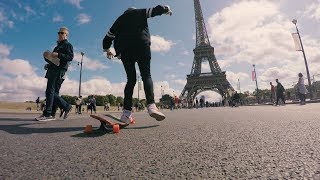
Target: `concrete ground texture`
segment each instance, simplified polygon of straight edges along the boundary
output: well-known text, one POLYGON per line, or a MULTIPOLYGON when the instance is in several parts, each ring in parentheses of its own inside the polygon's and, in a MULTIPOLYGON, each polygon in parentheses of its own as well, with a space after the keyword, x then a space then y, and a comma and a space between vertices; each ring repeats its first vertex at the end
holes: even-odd
POLYGON ((88 114, 77 115, 73 112, 67 120, 60 119, 48 122, 38 122, 33 119, 39 114, 28 113, 0 112, 0 119, 0 179, 142 179, 282 179, 320 179, 320 103, 314 103, 302 106, 295 104, 277 107, 273 106, 248 106, 235 108, 225 107, 195 109, 163 110, 167 117, 164 121, 160 122, 153 119, 145 112, 134 113, 137 123, 121 130, 119 134, 105 133, 96 130, 89 135, 83 132, 85 126, 91 124, 96 129, 100 125, 99 121, 90 118, 88 114))

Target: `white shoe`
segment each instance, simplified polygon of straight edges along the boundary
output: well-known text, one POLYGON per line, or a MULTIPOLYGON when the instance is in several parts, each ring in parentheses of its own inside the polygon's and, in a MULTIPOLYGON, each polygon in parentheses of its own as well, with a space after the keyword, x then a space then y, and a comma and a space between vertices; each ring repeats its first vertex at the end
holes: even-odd
POLYGON ((42 121, 43 122, 48 121, 52 121, 56 119, 52 116, 47 117, 45 116, 41 116, 35 119, 38 121, 42 121))
POLYGON ((130 124, 133 120, 132 112, 128 110, 125 110, 124 108, 122 115, 120 119, 123 123, 130 124))
POLYGON ((154 118, 158 121, 162 121, 163 120, 166 118, 164 114, 159 111, 159 110, 154 103, 153 104, 149 104, 147 107, 149 115, 154 118))

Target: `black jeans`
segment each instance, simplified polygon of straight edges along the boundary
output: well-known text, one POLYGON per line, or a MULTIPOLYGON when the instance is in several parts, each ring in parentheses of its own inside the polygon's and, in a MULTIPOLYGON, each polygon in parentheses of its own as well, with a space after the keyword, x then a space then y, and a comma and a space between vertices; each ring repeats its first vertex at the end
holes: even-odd
POLYGON ((300 103, 301 102, 305 102, 306 98, 306 95, 299 92, 300 103))
POLYGON ((276 105, 280 104, 279 103, 280 98, 281 99, 285 105, 285 98, 283 93, 277 93, 277 98, 276 105))
POLYGON ((150 104, 154 103, 154 95, 153 82, 151 76, 150 70, 150 66, 151 58, 148 57, 144 58, 137 58, 133 56, 130 56, 126 55, 128 56, 123 56, 121 60, 122 60, 127 76, 127 83, 124 92, 124 109, 127 110, 132 110, 132 100, 133 92, 136 82, 136 74, 135 63, 137 62, 138 64, 142 79, 144 86, 144 88, 147 104, 150 104))
POLYGON ((65 72, 65 70, 50 69, 49 68, 46 76, 47 78, 46 98, 46 108, 43 113, 44 116, 54 116, 58 107, 62 109, 67 110, 71 105, 67 103, 64 99, 59 96, 59 92, 62 84, 64 80, 62 77, 64 76, 65 72))

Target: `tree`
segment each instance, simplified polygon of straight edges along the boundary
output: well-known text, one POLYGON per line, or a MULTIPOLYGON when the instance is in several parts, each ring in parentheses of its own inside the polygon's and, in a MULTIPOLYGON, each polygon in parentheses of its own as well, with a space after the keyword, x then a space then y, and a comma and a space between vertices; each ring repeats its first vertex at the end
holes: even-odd
POLYGON ((75 102, 77 98, 77 96, 62 95, 61 97, 68 103, 74 105, 75 105, 75 102))
POLYGON ((96 101, 96 105, 99 106, 104 106, 107 101, 108 103, 108 97, 106 96, 102 96, 98 95, 96 96, 95 97, 96 101))
POLYGON ((114 95, 110 94, 108 96, 107 94, 108 102, 109 102, 111 106, 116 106, 116 97, 114 95))
POLYGON ((170 106, 171 104, 172 98, 174 97, 172 97, 168 94, 166 94, 161 97, 163 98, 160 98, 160 102, 161 104, 170 106))
POLYGON ((124 101, 123 97, 119 96, 116 98, 116 103, 118 104, 119 102, 122 106, 124 101))

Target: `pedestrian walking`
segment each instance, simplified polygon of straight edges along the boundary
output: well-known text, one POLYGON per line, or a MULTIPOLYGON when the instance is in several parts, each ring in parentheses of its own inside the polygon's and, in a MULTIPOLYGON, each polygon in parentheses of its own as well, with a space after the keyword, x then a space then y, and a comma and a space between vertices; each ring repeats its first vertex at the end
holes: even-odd
POLYGON ((302 73, 299 73, 298 76, 299 77, 298 84, 297 84, 299 96, 300 102, 301 105, 305 105, 306 103, 305 104, 306 99, 306 95, 308 92, 305 86, 303 77, 302 73))
POLYGON ((76 100, 76 113, 81 114, 83 114, 81 112, 82 100, 82 96, 79 96, 76 100))
POLYGON ((132 113, 132 98, 133 92, 136 82, 136 74, 135 63, 138 63, 139 68, 144 85, 144 89, 147 102, 147 107, 149 115, 159 121, 165 119, 165 115, 159 111, 154 102, 154 95, 153 82, 151 76, 150 69, 151 53, 150 46, 151 42, 147 19, 151 17, 167 14, 171 15, 172 13, 169 6, 163 6, 159 5, 153 8, 143 9, 129 8, 116 20, 103 40, 103 48, 106 53, 108 58, 118 57, 122 61, 127 77, 127 83, 124 92, 124 107, 122 115, 120 119, 125 123, 129 123, 133 120, 132 113), (113 40, 116 53, 115 55, 110 51, 110 47, 113 40))
POLYGON ((37 111, 41 110, 40 109, 40 98, 39 96, 36 100, 36 107, 37 105, 36 110, 37 111))
POLYGON ((90 106, 91 114, 93 113, 93 110, 96 115, 96 98, 95 100, 94 95, 91 95, 90 99, 89 100, 90 105, 88 106, 90 106))
MULTIPOLYGON (((46 76, 47 80, 46 95, 46 108, 41 116, 37 117, 36 120, 41 121, 46 121, 55 120, 55 117, 52 116, 55 111, 57 106, 63 107, 64 113, 64 119, 67 118, 72 108, 73 107, 64 100, 64 99, 59 96, 59 92, 69 65, 69 62, 72 61, 74 56, 73 51, 73 46, 68 42, 67 38, 69 34, 69 30, 65 27, 60 27, 58 34, 58 38, 57 45, 51 54, 52 58, 59 58, 61 63, 57 66, 47 59, 45 57, 45 61, 49 64, 44 68, 47 68, 46 76)), ((44 54, 44 55, 49 52, 45 52, 44 54)))
POLYGON ((285 99, 284 94, 285 90, 283 86, 279 81, 280 80, 276 79, 277 85, 276 89, 277 99, 276 104, 278 107, 279 103, 280 98, 281 99, 285 105, 285 99))
POLYGON ((276 92, 275 91, 275 87, 272 83, 271 81, 270 84, 270 101, 273 105, 275 102, 276 92))

